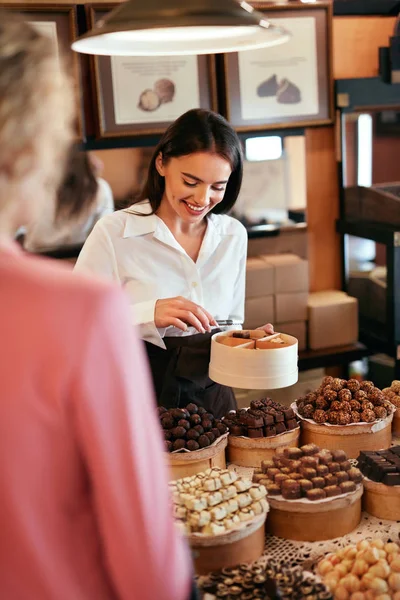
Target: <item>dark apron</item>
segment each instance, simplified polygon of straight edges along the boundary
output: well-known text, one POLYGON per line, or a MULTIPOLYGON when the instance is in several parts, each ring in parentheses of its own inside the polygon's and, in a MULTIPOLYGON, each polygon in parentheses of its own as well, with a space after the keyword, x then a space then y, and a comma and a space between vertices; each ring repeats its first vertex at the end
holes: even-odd
POLYGON ((208 376, 208 372, 210 357, 210 337, 219 330, 215 330, 211 333, 177 337, 167 337, 163 340, 166 346, 166 350, 147 342, 145 344, 150 364, 158 405, 167 408, 185 407, 189 403, 193 402, 211 412, 215 417, 220 418, 229 411, 237 408, 235 397, 231 388, 213 382, 208 376))

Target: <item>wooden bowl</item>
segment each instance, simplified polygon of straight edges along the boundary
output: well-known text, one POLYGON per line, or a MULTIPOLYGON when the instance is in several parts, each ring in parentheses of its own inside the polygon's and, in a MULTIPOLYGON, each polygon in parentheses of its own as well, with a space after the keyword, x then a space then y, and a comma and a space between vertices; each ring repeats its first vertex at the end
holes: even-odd
POLYGON ((267 532, 273 535, 287 539, 312 542, 337 538, 348 534, 359 525, 361 518, 361 499, 363 492, 363 488, 361 484, 356 491, 348 495, 319 502, 286 501, 269 496, 268 500, 270 507, 266 528, 267 532))
POLYGON ((191 548, 196 574, 203 575, 225 568, 232 567, 238 564, 245 563, 250 563, 256 560, 262 556, 264 550, 265 540, 265 525, 266 513, 256 517, 245 526, 243 528, 215 536, 206 536, 192 535, 187 538, 191 548))
POLYGON ((400 486, 388 486, 381 483, 377 483, 365 478, 363 479, 364 487, 363 506, 364 510, 373 516, 378 518, 387 520, 400 521, 400 486))
POLYGON ((393 417, 392 432, 394 436, 400 436, 400 409, 397 409, 395 412, 393 417))
POLYGON ((300 427, 272 437, 254 438, 249 438, 230 435, 228 441, 228 461, 239 466, 252 467, 259 468, 263 460, 270 459, 275 453, 277 449, 281 449, 287 447, 296 447, 299 445, 300 427))
POLYGON ((343 449, 349 458, 358 458, 360 451, 372 451, 388 449, 390 447, 392 438, 392 428, 393 412, 385 418, 378 422, 343 426, 335 425, 331 426, 321 425, 304 420, 301 421, 301 445, 314 443, 320 447, 330 450, 343 449))
POLYGON ((170 470, 170 480, 176 480, 185 477, 194 475, 213 467, 218 467, 222 469, 226 468, 225 450, 228 442, 228 435, 226 434, 216 440, 213 444, 206 448, 190 452, 179 452, 167 454, 170 470))

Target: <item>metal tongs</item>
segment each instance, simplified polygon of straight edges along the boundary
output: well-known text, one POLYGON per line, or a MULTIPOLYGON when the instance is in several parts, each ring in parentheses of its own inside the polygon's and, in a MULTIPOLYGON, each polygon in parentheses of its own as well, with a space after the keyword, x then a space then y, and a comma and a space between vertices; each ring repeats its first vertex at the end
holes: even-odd
POLYGON ((242 326, 242 322, 235 320, 227 319, 229 320, 216 320, 218 326, 242 326))

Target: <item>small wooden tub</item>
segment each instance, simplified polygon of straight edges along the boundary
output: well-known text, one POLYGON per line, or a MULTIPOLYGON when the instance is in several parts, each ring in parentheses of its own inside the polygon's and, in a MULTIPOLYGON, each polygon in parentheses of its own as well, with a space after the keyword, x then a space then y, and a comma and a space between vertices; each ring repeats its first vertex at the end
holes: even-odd
POLYGON ((301 421, 301 445, 305 444, 314 443, 320 447, 330 450, 343 449, 349 458, 358 458, 360 451, 372 451, 388 449, 390 447, 392 438, 392 428, 393 412, 385 418, 376 422, 342 426, 336 425, 330 426, 313 423, 306 420, 301 421))
POLYGON ((387 520, 400 521, 400 486, 388 486, 381 483, 377 483, 365 478, 363 479, 364 487, 363 506, 364 510, 373 516, 378 518, 387 520))
POLYGON ((287 501, 268 496, 270 507, 266 528, 267 532, 273 535, 287 539, 312 542, 326 540, 341 537, 349 533, 359 525, 361 518, 361 499, 363 492, 363 488, 361 484, 356 491, 348 495, 319 502, 287 501))
POLYGON ((282 449, 286 447, 296 447, 299 445, 300 427, 295 429, 272 437, 255 438, 251 438, 235 436, 230 435, 228 441, 228 461, 239 466, 260 468, 262 461, 270 459, 278 449, 282 449))
POLYGON ((242 563, 250 563, 256 560, 262 556, 264 550, 265 540, 265 525, 266 513, 256 517, 245 526, 243 528, 215 536, 206 536, 194 535, 187 537, 191 548, 196 574, 203 575, 225 568, 229 568, 242 563))
POLYGON ((400 409, 397 409, 394 414, 393 419, 392 432, 394 436, 400 437, 400 409))
POLYGON ((175 480, 197 474, 213 467, 218 467, 222 469, 226 469, 226 463, 225 452, 228 441, 228 435, 226 434, 216 440, 213 444, 206 448, 190 452, 179 452, 167 454, 171 475, 170 479, 175 480))

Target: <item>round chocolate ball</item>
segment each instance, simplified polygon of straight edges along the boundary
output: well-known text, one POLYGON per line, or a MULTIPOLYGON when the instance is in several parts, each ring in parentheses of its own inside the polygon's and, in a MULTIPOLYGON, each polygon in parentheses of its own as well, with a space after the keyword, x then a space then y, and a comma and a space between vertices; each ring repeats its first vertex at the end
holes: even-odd
POLYGON ((218 428, 217 427, 213 427, 211 431, 214 435, 215 439, 217 439, 221 434, 218 428))
POLYGON ((204 408, 200 406, 199 408, 198 406, 198 414, 202 416, 206 414, 207 414, 207 412, 204 408))
POLYGON ((184 419, 180 419, 177 424, 179 427, 183 427, 185 430, 189 430, 191 427, 191 426, 188 420, 184 419))
POLYGON ((194 429, 190 429, 187 431, 186 438, 189 440, 196 440, 200 437, 200 433, 194 429))
POLYGON ((211 445, 215 440, 216 439, 213 433, 211 432, 213 431, 209 431, 204 434, 209 438, 211 445))
POLYGON ((186 448, 191 451, 194 451, 199 449, 200 447, 197 441, 193 439, 192 439, 186 442, 186 448))
POLYGON ((161 406, 160 406, 158 407, 157 408, 158 414, 159 416, 163 415, 163 414, 168 412, 166 408, 161 406))
POLYGON ((166 449, 169 453, 170 452, 173 450, 173 443, 170 441, 166 440, 165 443, 166 449))
POLYGON ((210 431, 213 425, 211 421, 207 419, 203 418, 201 424, 205 431, 210 431))
POLYGON ((186 437, 186 429, 178 426, 173 429, 172 430, 171 432, 174 439, 182 439, 186 437))
POLYGON ((185 440, 181 439, 176 439, 173 444, 173 450, 179 450, 185 448, 186 444, 185 440))
POLYGON ((198 442, 201 448, 204 448, 210 445, 210 441, 206 434, 199 436, 198 442))
POLYGON ((167 415, 161 419, 161 424, 163 429, 172 429, 174 426, 174 420, 172 416, 171 415, 167 415))
POLYGON ((184 419, 186 415, 185 416, 185 412, 181 409, 179 408, 175 408, 170 410, 170 414, 174 417, 173 418, 177 420, 184 419))
POLYGON ((216 426, 218 429, 221 435, 225 434, 227 431, 228 430, 225 424, 221 422, 218 422, 216 426))
POLYGON ((197 431, 199 434, 200 435, 204 434, 204 429, 201 425, 197 425, 192 428, 197 431))
POLYGON ((213 414, 208 412, 209 413, 207 413, 201 418, 209 420, 212 422, 214 422, 215 418, 213 414))
POLYGON ((172 432, 171 430, 164 430, 164 438, 166 441, 171 440, 173 439, 172 432))
POLYGON ((198 410, 197 404, 191 403, 186 406, 186 409, 191 415, 196 414, 197 414, 198 410))
POLYGON ((189 419, 190 422, 192 426, 193 426, 201 424, 201 420, 202 420, 200 415, 196 414, 192 414, 189 419))
POLYGON ((188 420, 190 417, 190 413, 186 408, 182 408, 184 409, 180 409, 183 411, 184 415, 184 419, 188 420))

